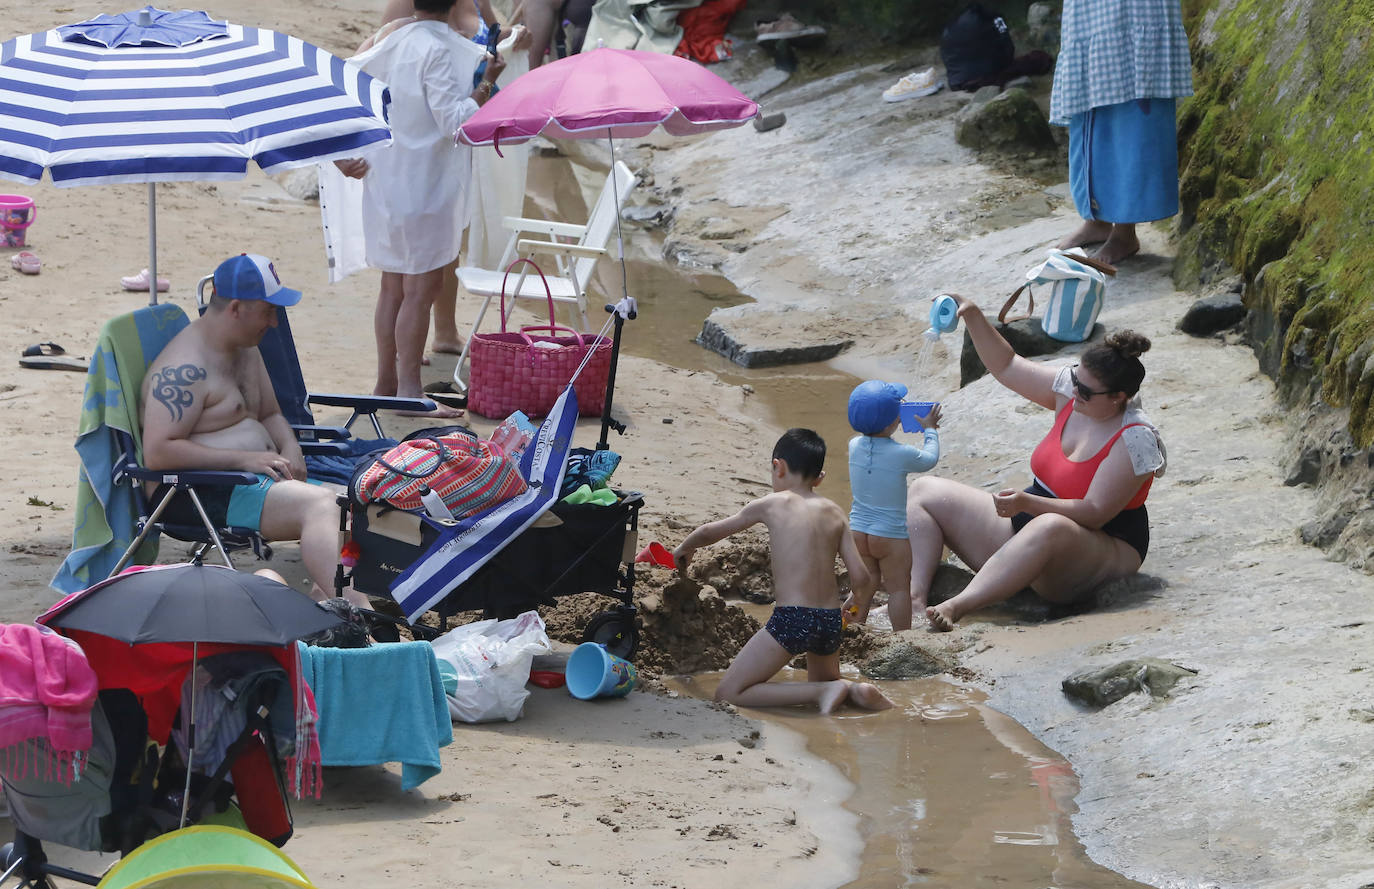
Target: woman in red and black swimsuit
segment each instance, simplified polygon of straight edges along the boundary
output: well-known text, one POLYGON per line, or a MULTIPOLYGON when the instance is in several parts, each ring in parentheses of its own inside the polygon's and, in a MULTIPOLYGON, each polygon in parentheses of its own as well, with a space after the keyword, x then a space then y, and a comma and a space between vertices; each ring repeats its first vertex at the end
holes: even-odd
POLYGON ((1149 532, 1145 500, 1154 477, 1164 471, 1165 453, 1157 432, 1140 409, 1136 396, 1145 372, 1139 356, 1151 347, 1147 337, 1122 330, 1084 351, 1077 367, 1054 367, 1020 358, 971 301, 955 296, 977 354, 998 382, 1034 403, 1055 411, 1055 425, 1031 455, 1034 483, 1024 491, 1004 490, 994 495, 951 480, 922 475, 909 486, 908 527, 913 556, 912 607, 924 601, 945 545, 978 573, 960 595, 924 611, 933 629, 947 631, 968 612, 1007 599, 1026 586, 1051 602, 1070 602, 1104 583, 1138 572, 1148 548, 1149 532))

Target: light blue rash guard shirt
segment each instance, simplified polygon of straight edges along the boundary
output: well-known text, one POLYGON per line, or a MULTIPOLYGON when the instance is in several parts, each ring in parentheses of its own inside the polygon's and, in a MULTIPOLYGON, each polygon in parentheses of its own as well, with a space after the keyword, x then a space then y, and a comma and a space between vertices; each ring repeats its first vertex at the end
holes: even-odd
POLYGON ((923 448, 900 443, 889 437, 857 436, 849 441, 849 471, 853 502, 850 514, 850 524, 853 531, 886 538, 904 539, 908 537, 906 519, 907 480, 908 474, 931 470, 939 460, 939 439, 937 430, 929 429, 925 431, 923 448))

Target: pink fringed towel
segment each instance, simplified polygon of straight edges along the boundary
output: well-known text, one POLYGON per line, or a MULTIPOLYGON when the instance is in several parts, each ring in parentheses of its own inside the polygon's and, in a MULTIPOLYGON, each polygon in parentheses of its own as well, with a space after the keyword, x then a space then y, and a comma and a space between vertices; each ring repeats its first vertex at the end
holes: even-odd
POLYGON ((79 776, 81 759, 92 743, 91 713, 98 691, 97 678, 78 644, 44 627, 34 625, 0 624, 0 774, 17 779, 23 778, 31 767, 66 783, 79 776), (33 737, 45 740, 46 762, 37 761, 37 746, 24 743, 33 737))

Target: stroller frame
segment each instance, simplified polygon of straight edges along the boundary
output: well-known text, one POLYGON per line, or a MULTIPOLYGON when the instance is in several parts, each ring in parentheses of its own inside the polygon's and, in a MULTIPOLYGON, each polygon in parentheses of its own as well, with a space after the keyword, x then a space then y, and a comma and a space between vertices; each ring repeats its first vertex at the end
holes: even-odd
MULTIPOLYGON (((628 659, 639 644, 633 595, 638 516, 644 501, 641 493, 623 491, 616 506, 577 506, 556 501, 549 512, 563 521, 557 527, 532 526, 505 544, 485 565, 447 595, 434 610, 440 618, 440 630, 412 624, 416 638, 432 638, 442 633, 449 617, 461 611, 481 610, 486 617, 507 618, 540 605, 555 605, 555 597, 593 591, 619 599, 616 608, 595 615, 584 628, 583 639, 603 644, 613 653, 628 659)), ((336 574, 336 592, 341 593, 346 583, 371 597, 391 599, 391 582, 430 547, 449 524, 420 513, 351 504, 339 520, 342 532, 352 516, 351 538, 363 549, 357 564, 348 572, 341 565, 336 574), (392 513, 401 513, 395 518, 418 523, 418 540, 403 542, 374 531, 374 523, 392 513)), ((634 299, 627 297, 604 309, 613 316, 614 334, 597 450, 607 450, 610 428, 623 435, 626 426, 612 417, 613 395, 624 322, 638 316, 634 299)))
MULTIPOLYGON (((137 699, 128 689, 103 689, 95 707, 103 710, 114 742, 109 813, 101 817, 102 849, 93 851, 117 852, 122 859, 151 838, 179 827, 180 803, 175 814, 160 804, 169 790, 179 793, 184 785, 174 760, 179 758, 171 738, 161 752, 149 744, 147 717, 137 699), (137 751, 129 740, 131 733, 139 736, 137 751), (137 768, 138 783, 129 783, 137 768)), ((283 765, 278 756, 274 734, 268 715, 268 691, 259 685, 245 707, 246 725, 230 745, 215 772, 192 784, 186 824, 194 824, 212 803, 218 812, 229 806, 229 785, 224 782, 234 764, 259 735, 270 760, 277 793, 289 816, 289 804, 283 781, 283 765)), ((54 889, 50 876, 86 885, 97 886, 103 878, 50 862, 42 844, 45 838, 25 831, 13 817, 16 825, 13 840, 0 847, 0 888, 13 876, 19 880, 16 888, 54 889)), ((274 845, 283 845, 290 836, 289 828, 285 836, 273 838, 274 845)))

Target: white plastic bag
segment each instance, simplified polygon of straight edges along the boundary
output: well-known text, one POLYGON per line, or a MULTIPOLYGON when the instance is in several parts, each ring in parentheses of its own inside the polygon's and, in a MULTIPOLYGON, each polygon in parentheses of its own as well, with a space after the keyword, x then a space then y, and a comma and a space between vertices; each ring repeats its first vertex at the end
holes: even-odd
POLYGON ((536 611, 531 610, 509 620, 483 620, 458 627, 431 642, 437 658, 451 666, 457 675, 457 689, 447 695, 451 718, 456 721, 471 723, 502 720, 513 721, 519 718, 529 692, 526 688, 534 655, 551 651, 544 624, 536 611))

